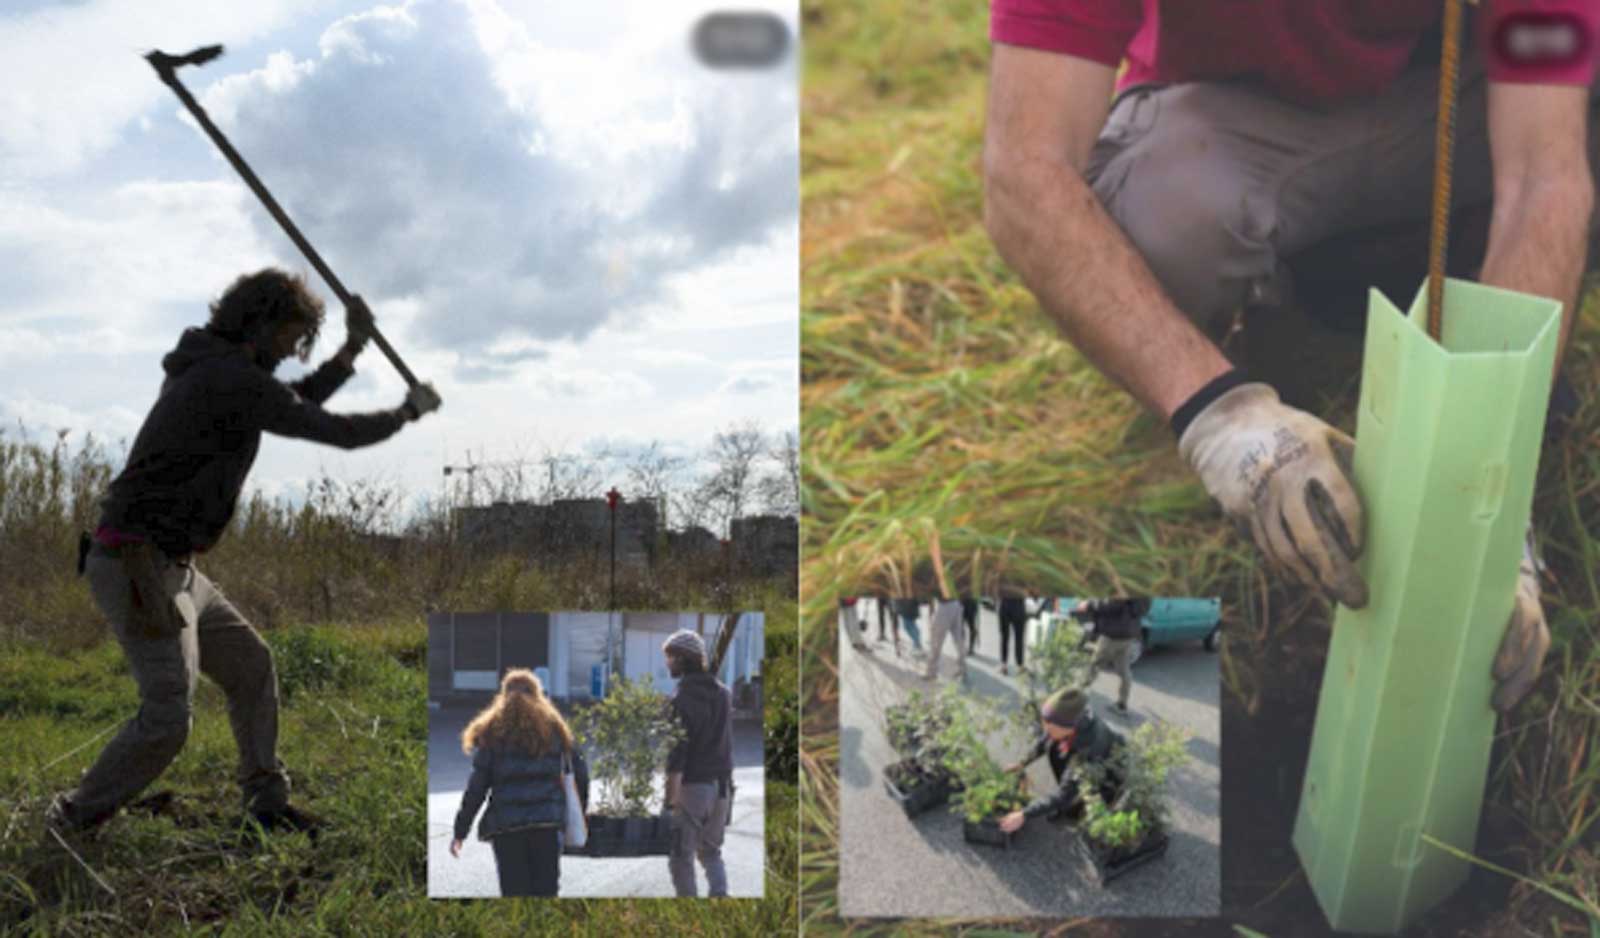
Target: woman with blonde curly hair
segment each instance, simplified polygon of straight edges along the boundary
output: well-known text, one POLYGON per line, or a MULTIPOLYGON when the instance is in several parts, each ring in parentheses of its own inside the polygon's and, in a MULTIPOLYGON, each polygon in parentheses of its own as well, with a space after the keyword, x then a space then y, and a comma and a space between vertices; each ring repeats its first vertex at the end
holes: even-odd
POLYGON ((479 839, 492 843, 502 896, 557 896, 566 802, 562 781, 563 765, 571 765, 585 810, 587 806, 588 769, 568 726, 533 672, 521 668, 508 670, 492 703, 474 718, 462 733, 462 750, 473 758, 472 773, 455 821, 451 855, 457 857, 486 796, 489 803, 478 826, 479 839))

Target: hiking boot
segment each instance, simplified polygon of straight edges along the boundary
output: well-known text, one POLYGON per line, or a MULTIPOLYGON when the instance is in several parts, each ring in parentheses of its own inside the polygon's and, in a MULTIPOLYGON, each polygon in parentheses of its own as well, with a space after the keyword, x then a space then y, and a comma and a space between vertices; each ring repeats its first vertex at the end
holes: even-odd
POLYGON ((280 831, 304 832, 314 841, 317 837, 318 833, 324 825, 323 820, 315 815, 300 810, 290 805, 285 805, 281 808, 269 810, 254 810, 249 812, 249 817, 257 823, 264 832, 280 831))
POLYGON ((49 831, 53 831, 64 837, 84 834, 97 828, 110 817, 110 811, 97 816, 84 816, 65 793, 57 793, 45 811, 44 822, 47 840, 49 831))

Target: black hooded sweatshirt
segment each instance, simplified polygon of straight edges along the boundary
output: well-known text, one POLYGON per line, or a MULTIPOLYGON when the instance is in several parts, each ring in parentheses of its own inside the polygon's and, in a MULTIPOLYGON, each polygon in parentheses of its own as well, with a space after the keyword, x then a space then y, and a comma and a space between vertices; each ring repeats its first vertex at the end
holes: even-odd
POLYGON ((670 751, 667 762, 667 772, 683 772, 683 784, 718 782, 732 775, 731 696, 728 688, 706 671, 692 671, 684 674, 678 683, 670 706, 685 728, 685 738, 670 751))
POLYGON ((162 362, 166 376, 157 399, 135 439, 127 463, 102 502, 101 524, 123 533, 149 539, 170 557, 212 548, 229 523, 248 472, 256 456, 262 431, 351 449, 379 442, 396 433, 407 420, 400 409, 355 415, 334 415, 320 407, 353 373, 332 357, 310 374, 292 383, 280 382, 243 347, 202 328, 190 328, 162 362))

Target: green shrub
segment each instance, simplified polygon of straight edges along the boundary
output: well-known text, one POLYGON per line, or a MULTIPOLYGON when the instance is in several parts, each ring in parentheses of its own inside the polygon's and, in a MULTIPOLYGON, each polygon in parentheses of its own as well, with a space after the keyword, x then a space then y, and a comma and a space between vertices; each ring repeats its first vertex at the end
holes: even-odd
POLYGON ((655 796, 654 775, 663 765, 669 751, 683 738, 683 728, 670 711, 666 696, 657 691, 648 675, 639 682, 618 678, 601 701, 581 711, 573 719, 574 732, 587 752, 591 779, 599 790, 591 813, 618 816, 647 816, 655 812, 650 808, 655 796))

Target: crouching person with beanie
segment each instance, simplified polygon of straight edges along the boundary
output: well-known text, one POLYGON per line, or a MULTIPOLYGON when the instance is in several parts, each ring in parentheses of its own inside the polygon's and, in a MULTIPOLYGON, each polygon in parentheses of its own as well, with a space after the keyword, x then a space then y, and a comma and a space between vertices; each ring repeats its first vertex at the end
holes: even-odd
POLYGON ((669 671, 678 683, 670 705, 686 734, 668 755, 665 805, 674 812, 675 830, 668 866, 678 897, 697 896, 694 862, 697 857, 705 872, 709 897, 727 897, 727 878, 721 850, 733 800, 732 725, 731 695, 728 688, 707 671, 705 644, 701 636, 691 630, 678 630, 662 645, 669 671))
MULTIPOLYGON (((1020 829, 1028 819, 1036 817, 1065 817, 1074 822, 1081 818, 1084 808, 1079 791, 1079 770, 1086 764, 1104 763, 1112 759, 1125 744, 1124 739, 1098 719, 1089 707, 1087 694, 1078 688, 1065 688, 1046 700, 1040 711, 1041 735, 1022 761, 1010 767, 1008 771, 1019 772, 1042 755, 1048 755, 1051 768, 1058 782, 1055 791, 1002 818, 999 827, 1009 833, 1020 829)), ((1107 771, 1099 794, 1109 805, 1119 797, 1122 781, 1114 771, 1107 771)))

